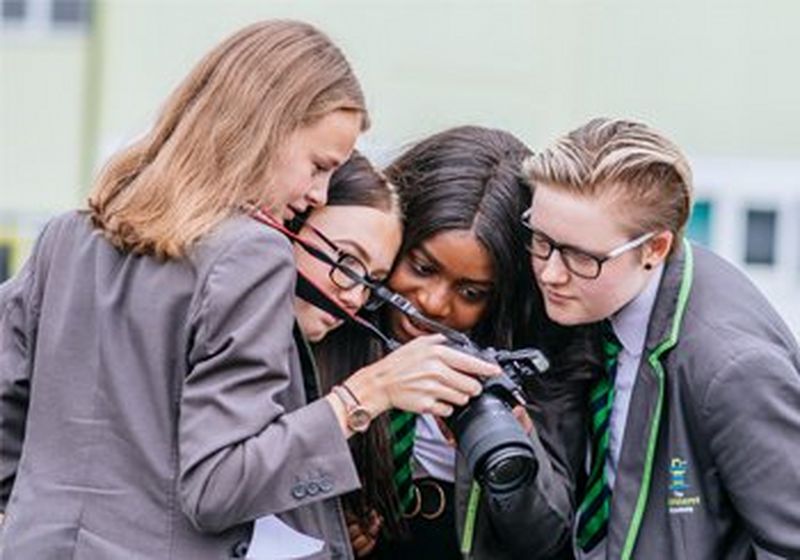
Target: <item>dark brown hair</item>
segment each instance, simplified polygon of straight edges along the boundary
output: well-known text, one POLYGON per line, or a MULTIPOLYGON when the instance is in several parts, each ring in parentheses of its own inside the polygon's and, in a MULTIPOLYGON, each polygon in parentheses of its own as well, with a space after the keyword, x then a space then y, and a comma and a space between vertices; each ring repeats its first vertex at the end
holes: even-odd
MULTIPOLYGON (((387 178, 397 186, 402 203, 405 227, 401 255, 438 233, 450 230, 472 230, 492 257, 496 288, 487 311, 470 334, 482 346, 508 347, 540 346, 550 357, 554 367, 546 379, 532 383, 527 389, 534 395, 577 394, 592 377, 590 337, 582 330, 560 328, 546 318, 538 289, 531 274, 521 215, 530 205, 530 191, 521 175, 520 164, 531 152, 522 142, 507 132, 474 126, 465 126, 448 130, 425 139, 405 152, 386 169, 387 178)), ((402 533, 403 525, 392 479, 393 467, 387 414, 373 423, 366 435, 351 437, 351 444, 363 483, 363 490, 346 497, 347 508, 363 518, 372 509, 379 511, 388 525, 388 535, 402 533)), ((358 368, 380 357, 381 348, 349 324, 328 335, 320 346, 319 362, 323 363, 327 386, 340 382, 358 368)))

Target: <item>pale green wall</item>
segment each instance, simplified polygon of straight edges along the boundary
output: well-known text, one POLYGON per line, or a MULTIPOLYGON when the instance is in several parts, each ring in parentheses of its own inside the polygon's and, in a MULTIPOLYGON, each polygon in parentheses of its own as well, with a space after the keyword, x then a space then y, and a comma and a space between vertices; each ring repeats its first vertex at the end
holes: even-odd
POLYGON ((373 115, 374 127, 365 140, 369 143, 392 147, 443 127, 472 121, 512 129, 535 147, 588 118, 597 114, 627 115, 648 120, 676 138, 693 155, 800 158, 800 74, 795 69, 800 38, 794 27, 800 19, 800 3, 794 0, 704 1, 675 0, 668 2, 565 0, 454 2, 386 0, 337 1, 199 0, 112 0, 99 3, 97 66, 96 133, 86 129, 85 100, 88 38, 78 35, 17 38, 0 34, 0 211, 11 209, 54 210, 79 203, 87 187, 81 173, 81 142, 88 138, 91 159, 100 159, 147 127, 167 93, 205 51, 239 26, 263 17, 298 17, 321 26, 343 47, 362 79, 373 115))
POLYGON ((437 129, 468 122, 510 129, 536 148, 594 115, 631 116, 649 121, 677 140, 693 158, 723 157, 799 161, 800 153, 800 75, 795 58, 800 51, 800 3, 796 0, 615 0, 418 1, 402 0, 108 0, 99 2, 92 33, 22 36, 0 30, 0 240, 18 234, 26 244, 47 215, 83 203, 92 174, 110 153, 147 128, 165 97, 205 51, 237 28, 260 18, 287 17, 306 19, 327 31, 348 55, 363 83, 375 125, 363 140, 369 152, 380 154, 437 129))
POLYGON ((0 211, 16 210, 28 213, 53 212, 74 205, 78 182, 81 148, 81 125, 83 118, 83 78, 86 40, 82 35, 66 34, 57 36, 26 37, 10 35, 0 36, 0 211))
POLYGON ((373 112, 374 127, 367 139, 382 145, 391 145, 452 124, 475 122, 509 128, 536 146, 595 114, 627 115, 649 120, 676 138, 689 152, 706 155, 800 157, 800 73, 793 70, 800 43, 795 24, 800 20, 800 1, 678 1, 664 2, 571 0, 484 2, 337 1, 257 2, 112 2, 106 4, 104 28, 106 51, 101 130, 106 143, 129 135, 146 126, 166 93, 208 47, 242 24, 260 18, 282 16, 305 18, 325 29, 345 50, 362 80, 373 112))

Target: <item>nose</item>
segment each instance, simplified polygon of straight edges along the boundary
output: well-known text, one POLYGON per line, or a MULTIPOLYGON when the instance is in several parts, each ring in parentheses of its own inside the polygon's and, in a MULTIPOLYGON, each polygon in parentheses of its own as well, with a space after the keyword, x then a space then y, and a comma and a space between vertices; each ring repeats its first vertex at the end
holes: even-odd
POLYGON ((344 307, 353 312, 357 311, 366 302, 368 294, 366 288, 360 284, 346 290, 340 289, 337 297, 344 307))
POLYGON ((313 182, 311 188, 306 195, 306 198, 310 206, 315 207, 319 207, 323 206, 327 203, 327 199, 329 183, 331 177, 331 173, 326 173, 313 182))
MULTIPOLYGON (((548 258, 542 263, 538 276, 543 283, 550 284, 564 284, 569 278, 569 272, 563 261, 560 251, 554 249, 548 258)), ((532 260, 537 258, 532 256, 532 260)))
POLYGON ((434 285, 430 285, 423 288, 418 291, 415 298, 418 307, 422 313, 431 318, 438 319, 446 318, 450 314, 451 310, 452 299, 448 285, 444 282, 439 282, 434 285))

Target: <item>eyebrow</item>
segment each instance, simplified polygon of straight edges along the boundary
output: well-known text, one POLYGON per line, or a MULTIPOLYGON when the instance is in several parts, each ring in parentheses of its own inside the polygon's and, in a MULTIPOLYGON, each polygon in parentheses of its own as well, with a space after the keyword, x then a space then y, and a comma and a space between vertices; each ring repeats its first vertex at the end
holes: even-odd
MULTIPOLYGON (((341 238, 343 239, 332 239, 340 248, 351 249, 353 253, 356 253, 356 257, 360 258, 368 266, 372 264, 370 256, 362 246, 354 240, 341 238)), ((382 269, 369 270, 368 273, 374 277, 383 277, 388 276, 390 269, 388 268, 380 268, 382 269)))
MULTIPOLYGON (((471 284, 489 287, 494 286, 494 279, 487 280, 467 278, 458 278, 458 284, 471 284)), ((439 269, 443 268, 440 262, 423 246, 420 245, 408 252, 418 251, 420 252, 435 265, 439 269)))
POLYGON ((541 230, 537 228, 533 227, 532 231, 544 237, 550 242, 560 246, 562 248, 564 248, 593 257, 597 259, 603 259, 607 255, 598 253, 594 251, 587 250, 568 243, 562 243, 556 240, 541 230))
POLYGON ((371 261, 370 256, 362 246, 354 240, 347 238, 331 238, 331 240, 341 248, 347 248, 351 249, 351 252, 356 253, 355 256, 368 263, 371 261))

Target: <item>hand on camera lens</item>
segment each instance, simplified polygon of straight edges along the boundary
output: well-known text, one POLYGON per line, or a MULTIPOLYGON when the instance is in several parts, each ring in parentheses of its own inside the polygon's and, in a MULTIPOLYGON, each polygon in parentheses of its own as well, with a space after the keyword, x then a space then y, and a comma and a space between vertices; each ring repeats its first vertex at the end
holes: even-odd
POLYGON ((517 405, 513 408, 512 412, 514 416, 522 427, 526 434, 530 435, 534 429, 534 424, 527 411, 522 405, 517 405))

